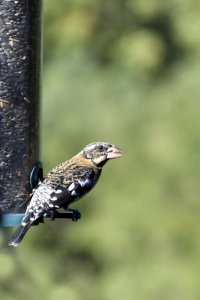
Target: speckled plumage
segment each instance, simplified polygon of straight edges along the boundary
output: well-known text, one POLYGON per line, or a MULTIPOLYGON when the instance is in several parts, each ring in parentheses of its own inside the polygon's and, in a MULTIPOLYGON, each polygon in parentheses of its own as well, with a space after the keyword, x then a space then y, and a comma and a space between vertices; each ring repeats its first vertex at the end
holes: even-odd
POLYGON ((16 230, 9 244, 10 245, 16 247, 22 240, 26 232, 33 223, 47 212, 56 210, 60 208, 67 209, 70 204, 82 197, 93 188, 100 177, 103 165, 110 159, 120 157, 121 153, 120 149, 112 144, 100 142, 96 142, 88 145, 80 152, 70 160, 62 163, 49 172, 44 180, 38 184, 37 188, 33 190, 30 202, 26 210, 25 215, 20 226, 16 230))

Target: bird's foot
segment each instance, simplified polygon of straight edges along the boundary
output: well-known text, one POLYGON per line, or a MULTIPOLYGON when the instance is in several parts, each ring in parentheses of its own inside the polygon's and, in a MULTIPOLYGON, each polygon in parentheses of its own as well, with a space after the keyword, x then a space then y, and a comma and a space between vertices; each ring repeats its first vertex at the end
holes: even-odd
POLYGON ((69 218, 70 216, 71 220, 76 222, 77 221, 81 218, 81 213, 76 209, 69 209, 69 207, 66 211, 68 214, 69 212, 69 218))
POLYGON ((57 216, 57 212, 55 211, 51 211, 49 212, 49 216, 52 222, 53 221, 55 220, 57 216))

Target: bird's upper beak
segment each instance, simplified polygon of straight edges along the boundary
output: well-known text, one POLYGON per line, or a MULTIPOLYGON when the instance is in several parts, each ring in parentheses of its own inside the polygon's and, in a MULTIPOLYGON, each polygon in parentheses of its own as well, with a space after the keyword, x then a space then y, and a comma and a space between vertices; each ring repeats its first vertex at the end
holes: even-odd
POLYGON ((112 146, 108 148, 107 153, 107 159, 112 159, 121 157, 122 155, 121 149, 116 146, 112 145, 112 146))

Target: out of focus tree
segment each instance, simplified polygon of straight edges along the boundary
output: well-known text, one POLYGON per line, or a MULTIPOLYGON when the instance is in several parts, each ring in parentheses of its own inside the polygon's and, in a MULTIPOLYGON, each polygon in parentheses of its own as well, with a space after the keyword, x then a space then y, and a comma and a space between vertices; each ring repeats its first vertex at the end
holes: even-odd
POLYGON ((77 51, 77 48, 84 50, 90 58, 103 66, 117 64, 143 74, 147 73, 152 75, 165 73, 173 63, 180 62, 189 57, 191 53, 198 54, 200 45, 198 30, 199 26, 198 7, 197 3, 193 1, 185 0, 181 2, 176 0, 166 2, 157 0, 147 2, 145 1, 125 0, 105 1, 70 1, 62 0, 59 6, 53 1, 49 1, 46 5, 45 34, 45 59, 48 60, 53 54, 62 49, 64 51, 77 51))

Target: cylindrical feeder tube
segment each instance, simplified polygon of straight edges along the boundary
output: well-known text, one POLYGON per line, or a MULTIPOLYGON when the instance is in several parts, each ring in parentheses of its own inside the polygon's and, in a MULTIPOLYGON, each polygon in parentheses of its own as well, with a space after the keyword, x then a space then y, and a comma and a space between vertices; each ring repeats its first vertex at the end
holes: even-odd
POLYGON ((0 209, 1 213, 10 213, 23 212, 24 208, 22 204, 26 201, 31 191, 29 181, 29 177, 34 164, 38 162, 39 158, 39 112, 41 61, 41 38, 42 16, 42 0, 0 0, 0 209))

